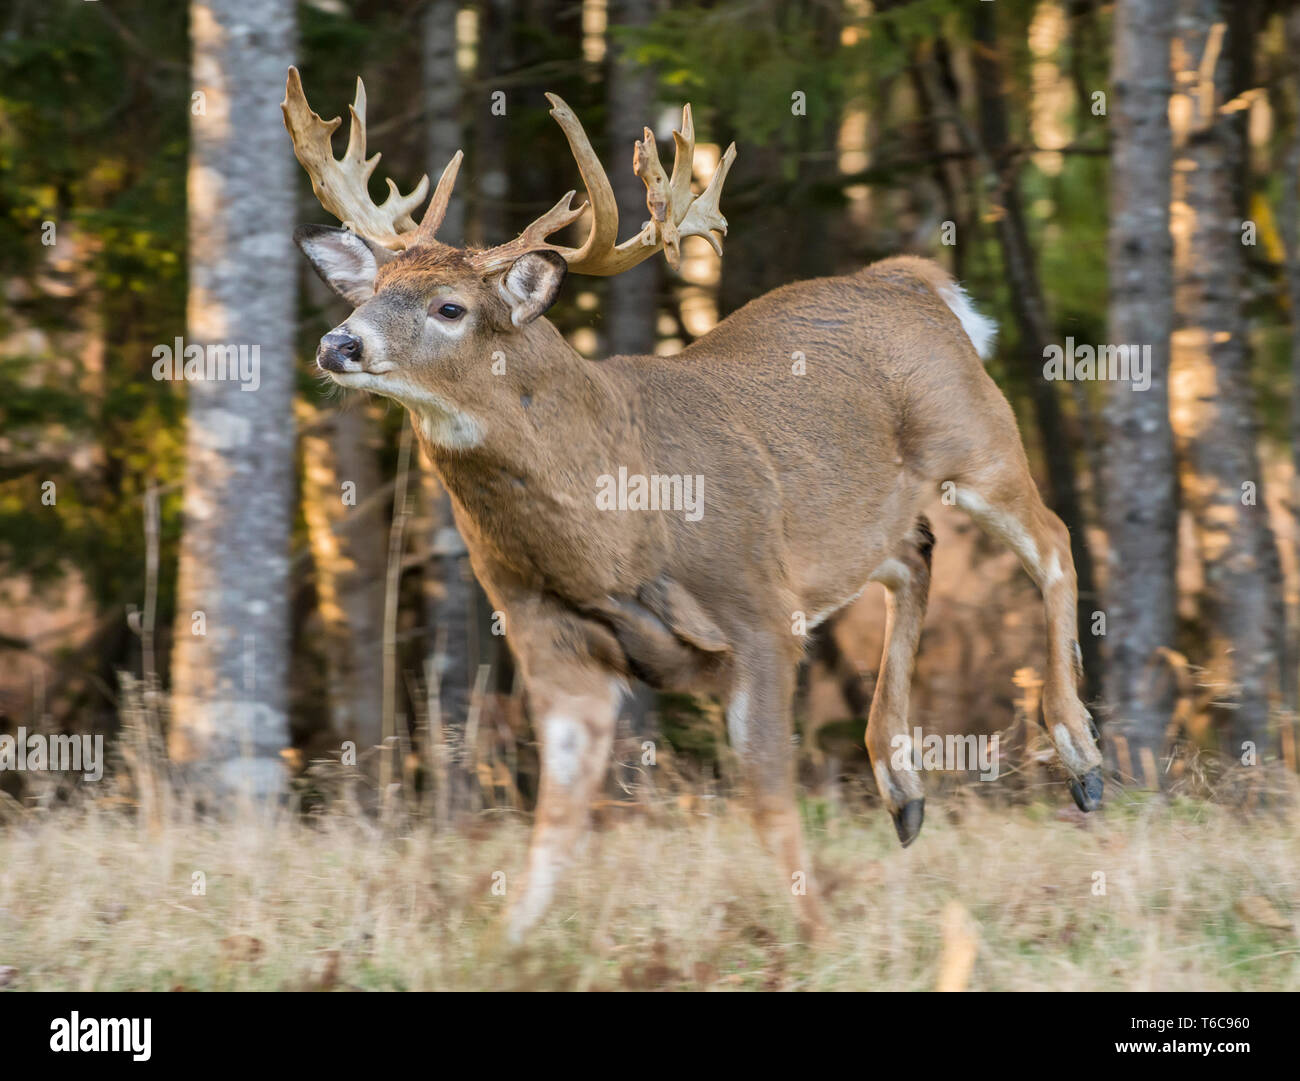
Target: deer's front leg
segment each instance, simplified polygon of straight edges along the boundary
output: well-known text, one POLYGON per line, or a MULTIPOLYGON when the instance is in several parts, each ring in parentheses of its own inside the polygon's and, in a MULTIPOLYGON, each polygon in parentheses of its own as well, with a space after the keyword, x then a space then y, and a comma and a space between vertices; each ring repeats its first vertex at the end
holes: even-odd
POLYGON ((729 740, 741 763, 743 777, 750 798, 754 824, 762 842, 777 864, 780 885, 794 899, 796 915, 806 934, 815 938, 826 926, 804 839, 795 790, 792 745, 792 713, 799 648, 792 637, 782 629, 756 635, 738 650, 734 683, 727 697, 726 714, 729 740))
POLYGON ((590 805, 601 785, 609 762, 617 712, 625 686, 623 680, 592 660, 551 645, 535 643, 518 651, 532 719, 541 748, 540 790, 523 891, 511 907, 507 919, 507 939, 518 945, 548 907, 562 872, 570 862, 587 825, 590 805))

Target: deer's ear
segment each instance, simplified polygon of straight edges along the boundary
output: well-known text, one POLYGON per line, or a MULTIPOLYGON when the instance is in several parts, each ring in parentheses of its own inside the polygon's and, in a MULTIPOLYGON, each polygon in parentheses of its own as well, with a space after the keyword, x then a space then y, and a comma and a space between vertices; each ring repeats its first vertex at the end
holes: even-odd
POLYGON ((374 294, 374 281, 378 268, 395 254, 345 229, 319 225, 304 225, 295 230, 293 240, 306 256, 319 276, 340 297, 356 308, 374 294))
POLYGON ((567 263, 559 254, 549 251, 528 252, 519 257, 501 277, 499 287, 501 295, 511 309, 511 320, 514 326, 521 327, 535 319, 551 307, 557 299, 567 271, 567 263))

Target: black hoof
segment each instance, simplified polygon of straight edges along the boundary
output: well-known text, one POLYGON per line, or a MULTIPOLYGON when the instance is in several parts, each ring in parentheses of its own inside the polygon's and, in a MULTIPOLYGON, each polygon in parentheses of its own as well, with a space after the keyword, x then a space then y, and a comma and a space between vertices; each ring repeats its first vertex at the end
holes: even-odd
POLYGON ((919 833, 923 822, 925 801, 923 797, 909 800, 900 811, 892 813, 896 830, 899 840, 904 848, 908 846, 915 840, 919 833))
POLYGON ((1103 790, 1103 780, 1100 767, 1095 767, 1082 777, 1082 781, 1071 778, 1069 782, 1070 790, 1076 804, 1082 812, 1091 812, 1101 805, 1103 790))

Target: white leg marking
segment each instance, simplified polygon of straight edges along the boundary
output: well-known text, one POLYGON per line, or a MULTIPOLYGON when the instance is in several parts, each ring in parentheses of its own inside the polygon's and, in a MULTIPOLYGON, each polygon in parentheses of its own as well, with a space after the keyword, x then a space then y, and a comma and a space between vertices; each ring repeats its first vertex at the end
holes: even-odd
POLYGON ((881 583, 892 592, 900 590, 909 584, 912 577, 912 573, 905 563, 895 558, 890 557, 883 562, 871 573, 870 580, 881 583))
POLYGON ((573 785, 579 777, 583 758, 590 744, 590 736, 585 726, 567 715, 554 714, 547 717, 544 723, 543 757, 547 776, 555 783, 565 787, 573 785))
POLYGON ((866 588, 866 584, 850 596, 815 614, 807 623, 807 628, 812 629, 818 626, 835 613, 850 605, 861 597, 866 588))
POLYGON ((894 783, 887 760, 882 759, 873 763, 872 769, 881 796, 889 808, 897 810, 900 806, 900 793, 898 788, 894 783))
POLYGON ((737 753, 743 753, 747 745, 749 718, 749 693, 742 689, 734 693, 727 705, 726 716, 729 739, 737 753))
POLYGON ((512 908, 508 919, 507 940, 513 945, 520 945, 526 932, 535 924, 547 907, 554 893, 563 862, 551 849, 550 845, 544 844, 531 850, 527 875, 523 894, 512 908))
MULTIPOLYGON (((965 511, 979 524, 1010 547, 1027 567, 1035 580, 1047 584, 1053 579, 1043 566, 1040 554, 1033 538, 1018 519, 1012 515, 992 507, 981 496, 969 489, 958 489, 956 499, 958 506, 965 511)), ((1059 561, 1055 569, 1056 577, 1060 575, 1059 561)))
POLYGON ((1093 763, 1089 762, 1076 746, 1067 727, 1063 722, 1052 727, 1051 732, 1054 744, 1063 763, 1071 773, 1077 776, 1081 776, 1089 770, 1093 763))

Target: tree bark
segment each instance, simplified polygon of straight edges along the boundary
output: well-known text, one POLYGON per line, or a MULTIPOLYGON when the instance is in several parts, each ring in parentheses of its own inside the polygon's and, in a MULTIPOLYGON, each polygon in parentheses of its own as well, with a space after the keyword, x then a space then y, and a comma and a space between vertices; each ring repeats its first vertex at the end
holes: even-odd
POLYGON ((288 743, 289 545, 293 503, 295 262, 293 256, 293 160, 290 145, 275 117, 294 43, 294 6, 286 0, 206 0, 191 6, 194 86, 205 94, 203 115, 192 115, 188 187, 190 277, 186 334, 190 345, 247 345, 259 349, 259 383, 254 391, 234 379, 194 381, 188 385, 187 462, 172 675, 170 754, 196 785, 266 797, 282 790, 281 752, 288 743))
POLYGON ((1171 411, 1183 497, 1193 519, 1204 576, 1203 611, 1207 667, 1216 686, 1216 707, 1231 757, 1239 757, 1248 742, 1264 753, 1268 745, 1270 692, 1278 669, 1274 598, 1279 590, 1258 455, 1243 304, 1244 260, 1239 172, 1244 151, 1243 113, 1226 114, 1219 109, 1233 94, 1227 6, 1215 0, 1182 0, 1174 63, 1177 86, 1171 105, 1175 160, 1171 215, 1174 243, 1175 315, 1170 382, 1171 411))
MULTIPOLYGON (((421 79, 428 137, 428 176, 434 185, 457 150, 463 149, 464 133, 461 116, 462 88, 457 63, 457 19, 461 4, 456 0, 432 0, 424 14, 421 27, 422 63, 421 79)), ((454 189, 438 234, 449 244, 461 245, 465 238, 465 217, 464 200, 460 192, 454 189)))
POLYGON ((1112 69, 1109 261, 1109 339, 1112 344, 1150 347, 1150 389, 1139 390, 1130 382, 1115 381, 1106 389, 1103 516, 1108 539, 1107 614, 1106 721, 1124 751, 1114 761, 1127 777, 1156 788, 1162 773, 1153 766, 1161 754, 1174 703, 1174 683, 1162 663, 1160 650, 1174 647, 1176 630, 1177 489, 1173 439, 1169 418, 1169 355, 1173 322, 1172 243, 1168 209, 1171 189, 1171 136, 1168 115, 1171 49, 1176 0, 1121 0, 1116 4, 1112 69))
POLYGON ((508 75, 514 68, 512 35, 515 0, 483 0, 479 5, 479 66, 472 111, 476 128, 476 149, 474 175, 473 225, 477 244, 488 246, 501 243, 516 235, 508 229, 507 206, 511 196, 509 142, 510 110, 522 107, 522 102, 504 86, 495 84, 494 77, 508 75), (505 92, 506 114, 493 113, 494 93, 505 92))
MULTIPOLYGON (((620 164, 610 174, 622 228, 620 238, 633 234, 648 217, 645 186, 630 168, 622 167, 623 150, 639 137, 643 127, 653 124, 656 80, 652 70, 636 64, 617 41, 611 41, 607 90, 609 159, 620 164)), ((631 270, 608 280, 604 324, 607 353, 614 355, 650 354, 654 348, 662 259, 656 256, 631 270)), ((653 15, 653 0, 610 0, 609 26, 644 27, 653 15)))
MULTIPOLYGON (((1290 508, 1294 565, 1300 574, 1300 9, 1293 9, 1286 17, 1286 40, 1293 66, 1288 82, 1292 129, 1285 156, 1280 216, 1285 248, 1285 269, 1290 322, 1290 354, 1292 382, 1290 403, 1289 432, 1292 473, 1290 495, 1290 508)), ((1296 677, 1296 662, 1300 655, 1300 595, 1290 612, 1287 659, 1282 682, 1284 707, 1292 712, 1292 726, 1300 716, 1300 700, 1296 677)), ((1291 763, 1294 769, 1294 745, 1296 733, 1293 726, 1291 733, 1292 757, 1291 763)))
POLYGON ((380 743, 383 669, 380 645, 382 635, 386 501, 376 453, 373 425, 362 401, 346 407, 327 414, 304 407, 311 425, 302 438, 303 469, 302 499, 315 573, 318 609, 322 623, 331 727, 337 740, 354 740, 362 750, 380 743))

